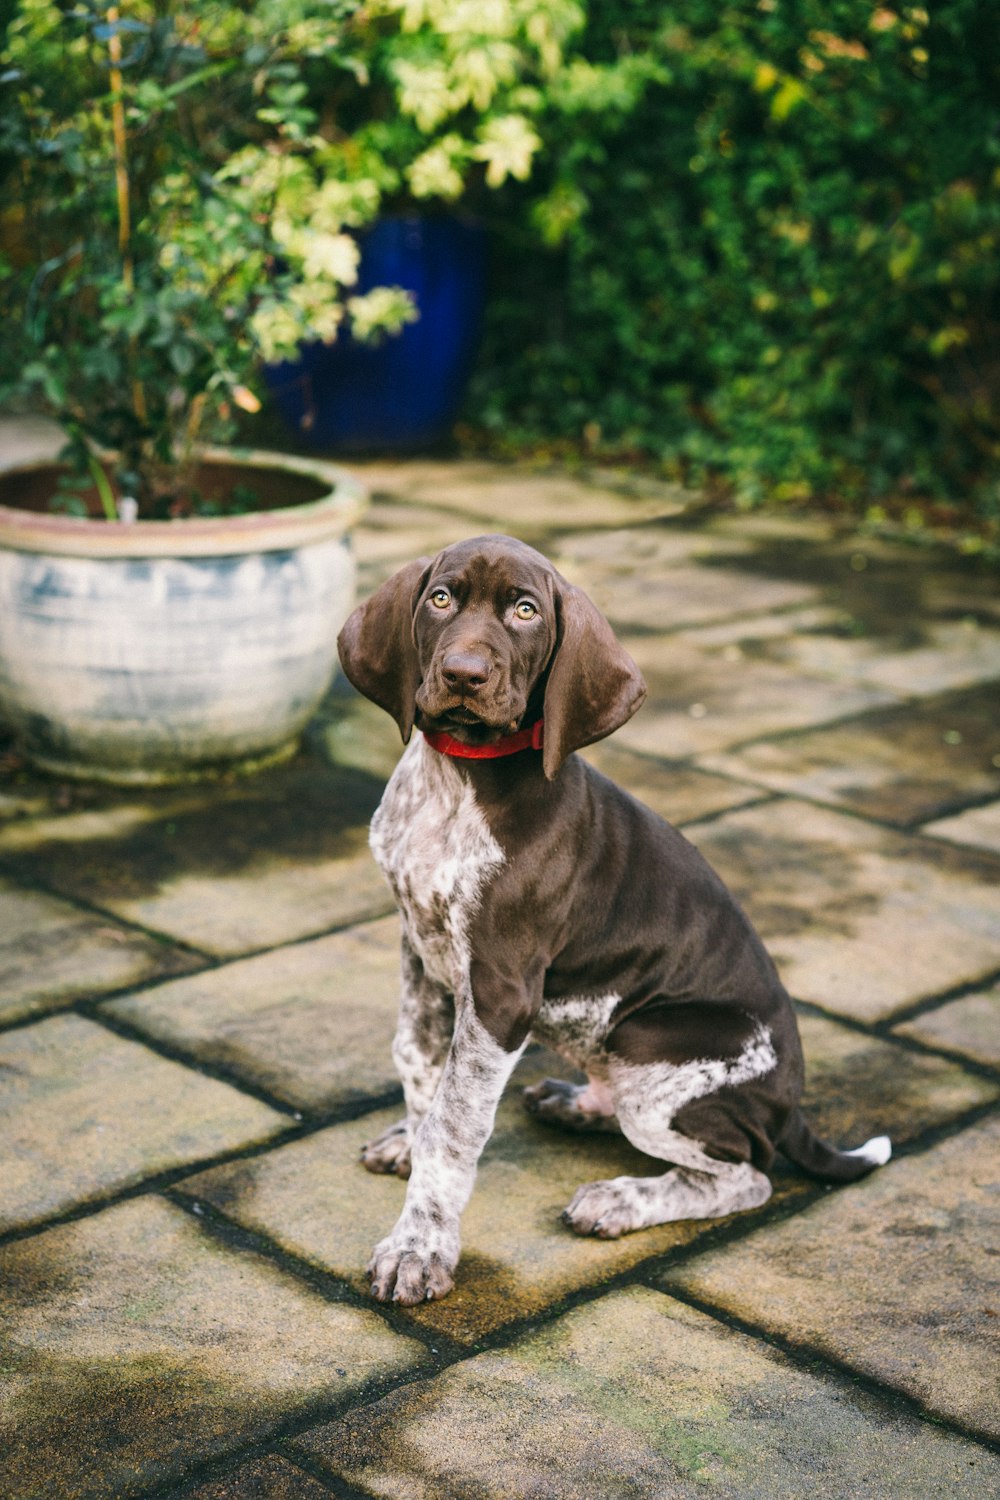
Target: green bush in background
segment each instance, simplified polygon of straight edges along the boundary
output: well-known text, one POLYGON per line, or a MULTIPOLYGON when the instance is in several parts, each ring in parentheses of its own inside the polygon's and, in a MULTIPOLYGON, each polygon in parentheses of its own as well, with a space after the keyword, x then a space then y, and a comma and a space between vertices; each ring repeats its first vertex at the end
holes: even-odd
POLYGON ((407 311, 392 289, 352 299, 353 249, 343 237, 387 209, 473 211, 493 227, 494 279, 487 335, 466 414, 474 439, 511 452, 533 448, 647 460, 696 482, 719 477, 746 503, 832 497, 862 509, 948 500, 987 525, 1000 525, 1000 25, 988 0, 939 0, 932 10, 852 0, 496 0, 119 0, 0 0, 0 186, 0 343, 7 382, 81 400, 104 382, 113 397, 151 319, 149 383, 176 427, 174 389, 199 380, 224 396, 256 383, 260 360, 288 353, 300 337, 399 326, 407 311), (150 284, 124 274, 110 137, 115 100, 126 125, 135 203, 132 258, 146 245, 150 284), (117 26, 129 41, 120 99, 85 47, 117 26), (71 373, 70 349, 91 360, 91 379, 71 373), (64 292, 86 323, 68 323, 57 305, 64 292), (180 256, 190 272, 183 286, 172 269, 180 256))
POLYGON ((710 0, 590 0, 587 25, 534 123, 545 144, 530 183, 506 197, 507 220, 496 224, 495 290, 487 339, 469 408, 471 426, 515 446, 555 439, 590 451, 646 455, 693 479, 721 474, 746 502, 831 495, 866 506, 884 496, 944 497, 997 517, 1000 468, 1000 29, 994 8, 977 0, 940 0, 932 12, 859 0, 764 0, 721 8, 710 0))

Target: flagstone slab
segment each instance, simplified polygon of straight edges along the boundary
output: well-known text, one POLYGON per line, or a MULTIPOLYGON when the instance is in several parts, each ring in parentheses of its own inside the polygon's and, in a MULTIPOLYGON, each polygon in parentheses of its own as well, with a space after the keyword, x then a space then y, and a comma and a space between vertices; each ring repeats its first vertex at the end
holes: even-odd
POLYGON ((745 907, 768 946, 792 995, 864 1021, 878 1020, 920 1000, 979 979, 1000 967, 1000 862, 986 854, 954 848, 936 840, 900 834, 824 808, 788 799, 763 806, 736 810, 707 825, 685 830, 745 907))
POLYGON ((0 1254, 5 1293, 0 1315, 5 1337, 0 1414, 0 1492, 24 1500, 79 1500, 138 1493, 180 1477, 191 1467, 269 1438, 289 1418, 335 1410, 379 1379, 413 1368, 422 1358, 421 1348, 367 1311, 329 1302, 261 1256, 224 1247, 180 1208, 158 1199, 142 1198, 5 1248, 0 1254))
POLYGON ((542 528, 618 527, 653 518, 680 514, 690 498, 688 493, 672 486, 657 486, 645 495, 626 495, 597 481, 591 483, 558 469, 540 470, 528 466, 475 460, 462 461, 413 459, 399 462, 360 463, 353 465, 370 491, 455 511, 472 521, 465 535, 506 531, 530 539, 542 528))
MULTIPOLYGON (((650 1256, 688 1244, 717 1226, 719 1221, 677 1223, 610 1241, 579 1238, 560 1223, 559 1215, 581 1184, 622 1174, 653 1175, 665 1169, 612 1134, 579 1136, 540 1124, 522 1109, 520 1088, 545 1076, 577 1076, 550 1053, 534 1052, 524 1058, 498 1111, 497 1126, 481 1161, 477 1183, 463 1221, 463 1252, 453 1293, 410 1313, 421 1323, 466 1343, 639 1263, 650 1256)), ((332 1128, 256 1157, 211 1170, 182 1182, 177 1190, 208 1202, 243 1226, 268 1236, 290 1252, 366 1291, 365 1268, 373 1245, 388 1232, 401 1209, 405 1188, 397 1178, 367 1174, 358 1162, 361 1147, 400 1117, 398 1107, 332 1128)), ((815 1128, 840 1145, 855 1146, 875 1133, 890 1132, 897 1144, 996 1095, 997 1088, 945 1060, 918 1056, 895 1044, 872 1039, 826 1020, 803 1018, 803 1034, 808 1064, 807 1108, 815 1128)), ((791 1205, 814 1189, 801 1174, 778 1170, 775 1201, 791 1205)))
POLYGON ((435 1500, 446 1494, 483 1500, 580 1500, 686 1500, 710 1494, 735 1500, 801 1500, 805 1495, 843 1500, 860 1496, 923 1500, 929 1495, 991 1494, 1000 1483, 1000 1458, 976 1444, 894 1411, 848 1384, 801 1369, 762 1342, 737 1333, 695 1309, 645 1288, 629 1288, 575 1310, 505 1350, 483 1354, 395 1391, 370 1407, 295 1437, 287 1447, 324 1465, 331 1477, 385 1500, 435 1500))
MULTIPOLYGON (((965 688, 1000 678, 1000 633, 990 615, 969 614, 960 619, 933 617, 913 600, 886 619, 865 610, 870 601, 854 592, 841 599, 837 590, 823 590, 824 607, 792 608, 785 613, 764 613, 719 624, 697 624, 685 630, 685 639, 701 648, 735 648, 745 660, 763 660, 804 674, 831 676, 842 681, 863 681, 913 699, 965 688)), ((703 569, 710 576, 715 567, 703 569)))
POLYGON ((997 1255, 997 1204, 1000 1199, 1000 1118, 994 1116, 921 1154, 891 1163, 846 1191, 819 1202, 791 1220, 762 1227, 758 1234, 665 1271, 661 1282, 804 1348, 814 1348, 908 1395, 932 1413, 994 1438, 1000 1435, 1000 1260, 997 1255))
POLYGON ((385 493, 376 493, 371 499, 361 522, 353 531, 352 538, 359 566, 359 594, 363 597, 367 587, 382 581, 398 568, 420 556, 433 556, 441 549, 471 535, 469 519, 446 509, 441 509, 412 500, 398 500, 385 493))
POLYGON ((965 844, 1000 854, 1000 800, 983 806, 971 809, 952 817, 941 819, 927 824, 923 832, 960 844, 965 844))
POLYGON ((185 1491, 186 1500, 330 1500, 330 1489, 281 1456, 270 1455, 263 1458, 250 1460, 227 1475, 185 1491))
POLYGON ((986 628, 972 618, 960 622, 924 622, 916 633, 912 644, 903 649, 887 649, 885 641, 877 636, 859 637, 796 635, 772 643, 769 655, 775 660, 806 672, 834 673, 839 679, 864 681, 909 697, 938 693, 1000 678, 1000 630, 986 628))
POLYGON ((802 1104, 808 1121, 820 1136, 843 1150, 859 1146, 875 1135, 889 1135, 895 1150, 935 1128, 939 1128, 1000 1097, 1000 1083, 968 1071, 959 1064, 816 1016, 799 1014, 798 1022, 806 1063, 806 1080, 802 1104))
POLYGON ((671 637, 668 647, 660 637, 630 634, 622 640, 648 682, 649 698, 636 715, 616 733, 616 742, 628 749, 669 758, 701 756, 781 732, 812 727, 898 702, 895 694, 867 684, 796 673, 766 662, 730 660, 724 654, 702 650, 680 636, 671 637))
POLYGON ((6 864, 15 874, 43 872, 48 885, 215 956, 234 956, 318 933, 391 911, 392 898, 367 849, 367 826, 384 786, 380 777, 304 755, 295 762, 228 787, 216 797, 204 795, 118 836, 90 837, 79 842, 50 838, 12 853, 6 864))
POLYGON ((190 969, 198 962, 192 956, 101 916, 83 911, 65 901, 0 879, 0 1023, 13 1022, 71 1005, 75 1001, 190 969))
POLYGON ((390 1054, 399 1002, 399 923, 395 916, 322 938, 288 946, 108 1003, 103 1009, 146 1035, 239 1078, 300 1111, 325 1112, 399 1086, 390 1054))
POLYGON ((340 673, 308 729, 309 748, 326 762, 341 768, 352 768, 383 783, 389 779, 404 749, 398 726, 389 714, 358 694, 340 673))
POLYGON ((601 574, 660 575, 679 563, 686 563, 724 552, 729 558, 753 550, 750 541, 741 545, 728 538, 719 538, 709 529, 652 523, 596 532, 591 530, 562 534, 553 540, 549 555, 552 561, 570 581, 585 587, 584 570, 599 569, 601 574))
POLYGON ((673 631, 681 627, 746 614, 763 613, 798 606, 819 600, 819 591, 810 585, 741 572, 730 568, 708 568, 693 564, 677 563, 666 570, 644 573, 639 586, 635 571, 617 572, 597 563, 577 566, 574 578, 619 631, 673 631))
MULTIPOLYGON (((606 1135, 578 1138, 532 1123, 517 1098, 511 1095, 501 1104, 496 1131, 483 1156, 474 1193, 462 1221, 463 1250, 454 1290, 447 1298, 408 1311, 418 1324, 467 1344, 504 1325, 537 1312, 578 1288, 599 1283, 659 1251, 688 1243, 706 1228, 692 1223, 674 1224, 610 1242, 581 1238, 560 1223, 559 1217, 580 1184, 625 1173, 646 1174, 659 1169, 618 1136, 606 1135)), ((396 1177, 368 1174, 359 1162, 361 1147, 400 1118, 399 1107, 324 1130, 283 1148, 186 1179, 177 1189, 195 1200, 211 1204, 240 1225, 268 1236, 285 1250, 349 1283, 355 1290, 367 1294, 365 1269, 375 1243, 390 1231, 402 1207, 406 1184, 396 1177)), ((529 1068, 519 1075, 524 1083, 545 1074, 529 1068)))
POLYGON ((683 765, 671 765, 650 756, 637 754, 624 748, 614 738, 585 749, 581 754, 602 773, 618 783, 669 822, 681 825, 759 800, 764 795, 757 786, 683 765))
POLYGON ((926 1043, 989 1065, 1000 1068, 1000 983, 988 989, 956 999, 894 1028, 899 1034, 914 1037, 926 1043))
POLYGON ((704 757, 702 766, 775 790, 842 806, 875 818, 905 826, 930 819, 991 794, 1000 798, 1000 725, 996 685, 912 706, 908 705, 870 712, 860 719, 745 746, 727 754, 704 757))
POLYGON ((0 1231, 27 1225, 130 1186, 158 1173, 208 1160, 219 1154, 265 1141, 289 1127, 288 1117, 220 1082, 180 1066, 77 1015, 58 1015, 0 1036, 0 1075, 4 1079, 0 1102, 0 1231))

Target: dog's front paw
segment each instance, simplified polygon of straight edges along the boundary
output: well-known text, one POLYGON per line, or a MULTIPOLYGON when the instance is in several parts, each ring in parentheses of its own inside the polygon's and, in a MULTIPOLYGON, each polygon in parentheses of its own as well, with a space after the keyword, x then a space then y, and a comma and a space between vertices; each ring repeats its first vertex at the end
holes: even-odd
POLYGON ((454 1287, 453 1275, 458 1256, 442 1249, 423 1246, 391 1236, 376 1246, 367 1268, 373 1297, 382 1302, 394 1301, 409 1306, 444 1297, 454 1287))
POLYGON ((592 1183, 580 1188, 562 1215, 562 1221, 579 1234, 611 1239, 644 1226, 646 1222, 635 1179, 621 1178, 592 1183))
POLYGON ((400 1121, 361 1148, 361 1162, 369 1172, 384 1174, 395 1174, 402 1178, 409 1178, 411 1169, 411 1155, 412 1131, 407 1121, 400 1121))

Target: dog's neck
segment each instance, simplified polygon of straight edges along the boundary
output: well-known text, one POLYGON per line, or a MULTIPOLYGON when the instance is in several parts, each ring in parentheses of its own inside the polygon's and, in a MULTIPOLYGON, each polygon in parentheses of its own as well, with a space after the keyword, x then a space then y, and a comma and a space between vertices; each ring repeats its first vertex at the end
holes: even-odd
POLYGON ((427 743, 437 752, 453 758, 465 760, 490 760, 504 758, 528 749, 541 750, 543 743, 543 720, 539 719, 533 724, 488 744, 474 745, 459 741, 443 731, 422 730, 427 743))

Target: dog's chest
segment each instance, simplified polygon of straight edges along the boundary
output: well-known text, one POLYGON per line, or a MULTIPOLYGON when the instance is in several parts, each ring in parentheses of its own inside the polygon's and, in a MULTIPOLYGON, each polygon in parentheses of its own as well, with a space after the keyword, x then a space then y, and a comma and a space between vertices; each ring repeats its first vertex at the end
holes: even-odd
POLYGON ((371 824, 370 843, 375 858, 394 891, 410 940, 430 976, 457 995, 467 986, 470 959, 469 930, 485 882, 504 862, 503 853, 493 837, 468 781, 447 758, 437 754, 418 734, 406 750, 391 779, 371 824))

